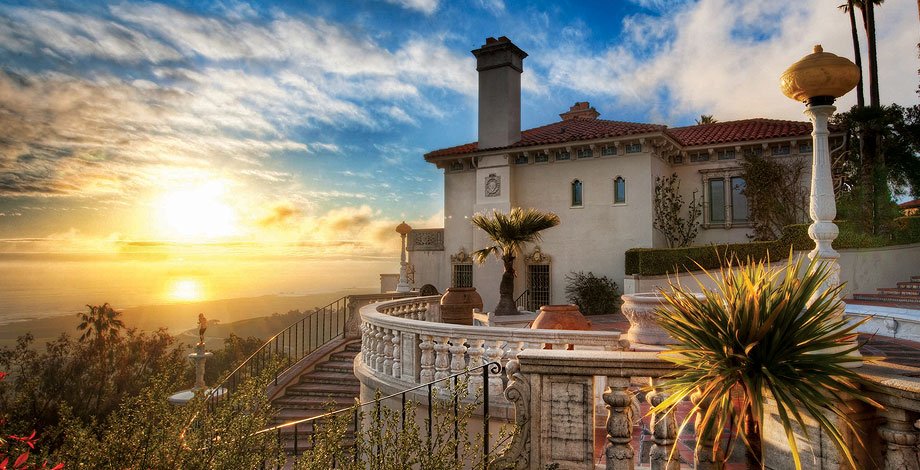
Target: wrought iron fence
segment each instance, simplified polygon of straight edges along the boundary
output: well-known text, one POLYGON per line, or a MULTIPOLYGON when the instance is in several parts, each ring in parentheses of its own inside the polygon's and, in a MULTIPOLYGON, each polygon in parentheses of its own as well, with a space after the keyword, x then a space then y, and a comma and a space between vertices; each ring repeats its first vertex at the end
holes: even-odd
POLYGON ((270 366, 274 368, 272 380, 276 386, 280 376, 299 361, 314 351, 333 340, 343 337, 348 314, 350 300, 349 296, 344 296, 321 308, 317 308, 270 338, 218 384, 209 391, 208 400, 212 405, 236 390, 239 385, 248 378, 257 376, 264 370, 270 366))
MULTIPOLYGON (((427 397, 427 418, 425 422, 427 429, 427 451, 431 454, 435 433, 435 418, 434 413, 436 394, 446 386, 438 384, 445 382, 452 383, 454 392, 449 395, 452 401, 454 457, 459 460, 460 452, 460 395, 455 391, 462 387, 461 378, 471 377, 474 373, 481 373, 482 385, 482 418, 483 428, 481 448, 482 459, 481 470, 488 470, 490 463, 490 441, 489 424, 491 419, 489 409, 490 400, 489 387, 490 378, 500 377, 504 369, 500 362, 489 362, 461 372, 366 402, 358 403, 354 406, 333 411, 312 417, 295 420, 260 430, 253 435, 275 433, 280 447, 284 447, 283 430, 291 430, 293 437, 293 455, 295 459, 309 448, 315 448, 318 425, 345 413, 351 413, 351 427, 354 437, 351 457, 355 463, 360 458, 359 435, 361 410, 373 406, 374 418, 380 423, 383 402, 397 397, 401 399, 400 416, 400 432, 406 428, 407 394, 420 390, 425 390, 427 397), (306 429, 310 431, 309 446, 301 442, 300 431, 306 429)), ((331 468, 338 468, 338 463, 333 459, 331 468)))

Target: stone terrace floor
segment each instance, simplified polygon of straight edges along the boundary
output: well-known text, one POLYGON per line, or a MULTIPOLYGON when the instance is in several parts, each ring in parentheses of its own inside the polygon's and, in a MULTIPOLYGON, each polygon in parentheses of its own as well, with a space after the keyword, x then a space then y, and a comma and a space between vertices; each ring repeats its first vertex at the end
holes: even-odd
MULTIPOLYGON (((860 334, 859 340, 864 345, 859 349, 864 356, 884 356, 888 362, 920 368, 920 343, 887 337, 872 335, 860 334)), ((590 316, 586 317, 592 322, 592 329, 600 331, 620 331, 625 333, 629 328, 629 324, 623 314, 590 316)), ((651 444, 651 437, 645 424, 636 428, 633 442, 639 442, 639 447, 640 460, 635 463, 641 468, 648 465, 648 450, 651 444)), ((692 450, 694 443, 692 433, 685 433, 679 440, 679 450, 681 457, 681 468, 692 468, 688 463, 692 461, 692 450)), ((595 430, 595 463, 602 464, 605 460, 603 453, 606 431, 602 426, 595 430)), ((739 443, 726 466, 726 470, 738 470, 746 468, 743 458, 743 444, 739 443)), ((648 411, 648 405, 640 400, 640 415, 645 416, 648 411)), ((687 403, 682 413, 678 407, 678 419, 682 419, 685 414, 690 409, 687 403)))

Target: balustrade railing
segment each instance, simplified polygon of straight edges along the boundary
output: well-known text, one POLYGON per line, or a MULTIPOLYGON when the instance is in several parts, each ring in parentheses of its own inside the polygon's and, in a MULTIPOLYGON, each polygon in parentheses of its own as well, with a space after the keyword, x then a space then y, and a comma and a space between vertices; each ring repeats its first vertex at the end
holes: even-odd
MULTIPOLYGON (((399 388, 440 379, 489 362, 507 363, 524 350, 545 348, 566 349, 621 350, 629 346, 619 332, 597 331, 533 330, 529 329, 456 325, 435 322, 439 315, 438 296, 429 296, 368 305, 361 309, 362 325, 362 350, 360 356, 360 365, 377 379, 399 388)), ((501 377, 493 377, 490 386, 494 395, 500 395, 503 388, 501 377)), ((472 377, 470 381, 471 390, 481 385, 478 378, 472 377)))

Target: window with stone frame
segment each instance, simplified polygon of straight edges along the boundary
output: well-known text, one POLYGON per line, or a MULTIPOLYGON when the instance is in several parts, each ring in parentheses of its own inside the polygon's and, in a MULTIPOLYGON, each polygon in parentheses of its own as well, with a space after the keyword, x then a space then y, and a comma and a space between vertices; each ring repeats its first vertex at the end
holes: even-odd
POLYGON ((705 152, 697 152, 689 153, 689 162, 702 162, 709 161, 710 157, 710 153, 703 151, 705 152))
POLYGON ((774 156, 782 156, 791 154, 790 144, 780 144, 774 145, 771 149, 771 154, 774 156))
POLYGON ((577 151, 577 158, 581 159, 588 158, 592 158, 593 156, 593 150, 590 148, 582 148, 577 151))
POLYGON ((640 143, 630 143, 625 146, 625 153, 638 153, 642 151, 642 144, 640 143))
POLYGON ((808 142, 803 142, 799 143, 798 148, 798 153, 803 154, 811 155, 813 150, 812 147, 812 142, 810 141, 806 141, 808 142))
POLYGON ((704 219, 706 226, 723 226, 728 229, 732 224, 745 224, 749 222, 749 211, 747 197, 743 194, 746 183, 742 177, 725 172, 713 172, 706 175, 705 186, 705 209, 704 219))
POLYGON ((473 259, 461 248, 458 253, 450 256, 451 264, 451 287, 473 287, 473 259))
POLYGON ((583 183, 577 179, 571 182, 571 207, 579 207, 583 206, 583 183))
POLYGON ((460 171, 464 170, 464 165, 462 161, 453 161, 455 162, 451 162, 448 168, 449 171, 454 172, 460 171))
POLYGON ((625 179, 621 176, 617 176, 614 180, 614 204, 626 204, 626 184, 625 179))
POLYGON ((549 161, 549 155, 545 152, 539 152, 534 154, 534 162, 537 163, 545 163, 549 161))
POLYGON ((615 145, 606 145, 601 148, 601 155, 604 156, 612 156, 617 154, 617 150, 615 145))
POLYGON ((736 158, 736 154, 735 149, 724 149, 717 151, 717 156, 718 160, 732 160, 736 158))
POLYGON ((526 288, 529 293, 525 309, 529 311, 538 311, 542 305, 551 305, 551 294, 550 257, 543 254, 540 247, 535 247, 534 252, 525 257, 525 272, 526 288))
POLYGON ((565 161, 570 160, 570 153, 566 150, 555 151, 555 160, 558 161, 565 161))
POLYGON ((515 156, 514 163, 517 165, 521 165, 528 164, 529 162, 529 157, 526 155, 522 154, 515 156))

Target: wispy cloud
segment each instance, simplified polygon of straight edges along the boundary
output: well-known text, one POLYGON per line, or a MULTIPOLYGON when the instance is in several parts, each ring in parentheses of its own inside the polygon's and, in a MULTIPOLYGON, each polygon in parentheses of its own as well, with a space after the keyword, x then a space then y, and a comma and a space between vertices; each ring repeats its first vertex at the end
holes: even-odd
POLYGON ((401 7, 421 12, 425 14, 429 15, 435 12, 439 5, 439 0, 384 0, 388 3, 401 6, 401 7))

